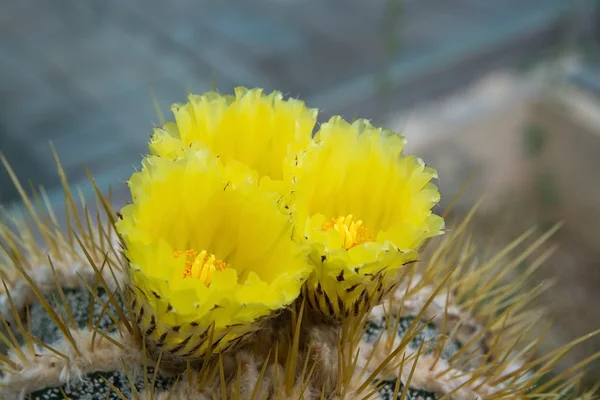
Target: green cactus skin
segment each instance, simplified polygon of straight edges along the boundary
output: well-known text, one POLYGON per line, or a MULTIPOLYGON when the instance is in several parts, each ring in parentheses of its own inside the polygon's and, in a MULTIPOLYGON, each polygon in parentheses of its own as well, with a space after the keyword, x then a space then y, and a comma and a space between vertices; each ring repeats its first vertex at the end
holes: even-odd
MULTIPOLYGON (((435 324, 429 323, 415 337, 408 345, 409 349, 413 350, 417 350, 423 341, 428 341, 428 343, 437 343, 440 332, 435 324)), ((363 337, 363 341, 367 343, 374 343, 386 328, 387 318, 380 317, 368 321, 366 331, 363 337)), ((448 360, 461 348, 460 344, 452 340, 447 340, 441 355, 441 359, 448 360)), ((410 316, 405 317, 401 317, 398 323, 397 334, 398 338, 402 339, 415 318, 410 316)), ((397 317, 393 316, 394 321, 397 317)), ((428 354, 427 351, 422 354, 428 354)), ((394 323, 393 320, 390 325, 394 323)))
MULTIPOLYGON (((122 399, 121 395, 129 399, 135 398, 130 385, 127 375, 122 371, 117 371, 113 372, 96 372, 85 376, 83 381, 75 382, 68 387, 66 386, 45 389, 29 394, 25 400, 64 400, 66 395, 68 399, 79 400, 88 400, 103 399, 118 400, 122 399), (121 393, 117 393, 113 388, 108 385, 104 379, 110 382, 121 393)), ((155 387, 156 392, 168 391, 173 385, 176 379, 172 378, 161 377, 156 380, 155 387)), ((134 385, 138 393, 142 393, 150 387, 150 382, 145 383, 143 375, 134 380, 134 385)), ((148 379, 150 380, 154 372, 153 367, 148 367, 147 372, 148 379)))
MULTIPOLYGON (((379 387, 379 395, 381 400, 400 400, 403 392, 404 385, 400 383, 398 394, 396 398, 393 397, 395 388, 397 383, 397 378, 381 380, 375 383, 376 386, 379 387)), ((409 388, 406 395, 405 400, 438 400, 438 397, 433 393, 427 391, 409 388)))
MULTIPOLYGON (((85 400, 108 399, 133 398, 134 394, 127 376, 123 371, 99 371, 84 376, 82 380, 73 382, 69 385, 43 389, 27 395, 26 400, 48 400, 69 398, 85 400), (115 392, 106 382, 106 378, 120 393, 115 392)), ((103 303, 109 303, 109 294, 100 286, 96 293, 98 300, 91 296, 87 287, 63 289, 64 296, 72 316, 79 328, 85 328, 89 323, 90 302, 93 302, 94 322, 102 332, 116 331, 115 322, 109 315, 116 315, 116 310, 112 304, 107 307, 110 312, 102 312, 103 303)), ((63 337, 61 331, 39 303, 35 303, 29 306, 32 334, 49 345, 63 337)), ((368 343, 373 343, 385 328, 386 320, 382 317, 369 320, 363 340, 368 343)), ((409 348, 416 350, 423 340, 434 340, 440 333, 435 325, 429 324, 409 343, 409 348)), ((380 388, 379 393, 382 400, 392 400, 397 377, 390 377, 373 383, 380 388)), ((132 377, 136 392, 142 392, 150 387, 151 382, 144 382, 144 377, 152 378, 154 371, 153 367, 147 367, 147 374, 139 373, 132 377)), ((177 378, 158 374, 155 383, 155 392, 169 391, 177 378)), ((416 389, 408 389, 407 400, 433 400, 437 398, 434 393, 416 389)), ((57 313, 62 313, 66 318, 66 309, 57 292, 45 296, 57 313)), ((402 338, 415 317, 402 317, 398 324, 397 336, 402 338)), ((461 346, 452 341, 448 340, 441 357, 448 360, 461 346)), ((118 304, 122 307, 122 299, 117 297, 118 304)))
MULTIPOLYGON (((106 379, 127 398, 133 398, 132 388, 124 371, 98 371, 84 376, 80 382, 75 380, 68 385, 40 390, 27 395, 26 400, 39 400, 64 399, 65 395, 70 399, 92 400, 97 399, 121 399, 118 393, 103 380, 106 379)), ((98 287, 96 293, 97 298, 91 295, 89 290, 85 287, 63 289, 64 298, 75 323, 79 329, 87 328, 89 321, 90 301, 93 305, 93 318, 92 322, 100 331, 111 333, 117 330, 115 322, 110 315, 117 316, 116 310, 113 304, 107 305, 108 312, 102 310, 105 303, 109 303, 110 299, 108 292, 103 287, 98 287)), ((46 343, 51 344, 63 338, 63 334, 41 304, 36 302, 29 306, 29 312, 31 323, 31 334, 46 343)), ((150 387, 151 382, 144 382, 144 375, 151 381, 154 371, 153 367, 148 367, 146 374, 138 373, 133 376, 134 385, 137 391, 141 392, 150 387)), ((58 290, 45 296, 56 312, 66 319, 66 309, 58 290)), ((155 383, 155 391, 168 391, 173 385, 177 377, 168 377, 158 373, 155 383)), ((122 297, 116 296, 117 303, 123 308, 122 297)))

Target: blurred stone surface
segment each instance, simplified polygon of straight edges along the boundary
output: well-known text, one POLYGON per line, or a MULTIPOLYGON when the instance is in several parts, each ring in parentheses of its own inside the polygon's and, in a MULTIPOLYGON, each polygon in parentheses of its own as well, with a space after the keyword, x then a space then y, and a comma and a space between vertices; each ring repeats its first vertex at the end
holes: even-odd
MULTIPOLYGON (((218 1, 98 0, 79 2, 72 0, 3 1, 0 7, 0 146, 21 179, 52 188, 59 184, 48 142, 52 140, 72 182, 86 186, 82 166, 85 162, 103 188, 127 178, 146 151, 145 141, 158 119, 150 96, 153 90, 165 115, 171 103, 184 100, 187 90, 197 92, 209 89, 215 76, 217 89, 227 93, 236 85, 260 86, 300 97, 327 115, 340 112, 349 118, 358 115, 376 120, 386 113, 400 108, 411 109, 419 102, 460 86, 499 65, 516 64, 555 45, 559 36, 566 4, 561 0, 455 1, 450 6, 445 0, 405 1, 403 7, 392 6, 401 3, 387 0, 222 0, 218 1), (380 98, 382 88, 391 96, 380 98)), ((14 192, 4 192, 2 202, 14 199, 14 192)), ((10 186, 3 171, 0 175, 1 187, 10 186)))
MULTIPOLYGON (((439 185, 446 205, 464 182, 471 179, 471 183, 454 208, 453 217, 459 218, 467 213, 476 201, 484 196, 484 201, 473 222, 473 237, 482 247, 497 251, 532 226, 538 226, 541 232, 561 220, 565 224, 534 256, 556 245, 557 250, 529 280, 532 287, 544 281, 555 283, 539 296, 537 304, 549 310, 547 322, 554 317, 554 324, 539 351, 545 353, 600 328, 600 319, 595 305, 600 304, 600 200, 600 124, 595 123, 600 116, 600 101, 568 85, 560 84, 551 90, 531 89, 526 97, 520 89, 528 76, 504 77, 484 81, 472 88, 470 97, 462 93, 462 102, 458 97, 431 108, 410 123, 410 117, 405 124, 405 134, 416 143, 411 149, 439 171, 439 185), (489 82, 495 82, 497 92, 505 91, 504 101, 486 113, 465 115, 457 124, 444 124, 445 116, 454 114, 442 105, 450 108, 476 101, 478 91, 487 92, 489 82), (427 124, 427 116, 434 112, 441 117, 439 122, 427 124)), ((600 350, 600 337, 595 337, 579 345, 559 363, 558 368, 563 370, 600 350)), ((591 365, 588 383, 600 380, 600 362, 591 365)))

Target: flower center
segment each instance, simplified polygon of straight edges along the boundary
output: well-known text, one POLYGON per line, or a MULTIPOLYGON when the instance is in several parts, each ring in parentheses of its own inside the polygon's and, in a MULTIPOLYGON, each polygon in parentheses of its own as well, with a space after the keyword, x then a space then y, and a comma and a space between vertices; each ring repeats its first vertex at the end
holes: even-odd
POLYGON ((212 280, 213 274, 216 270, 222 271, 230 266, 224 262, 216 258, 215 255, 211 254, 204 250, 199 253, 195 250, 191 249, 184 251, 175 251, 173 254, 176 259, 184 255, 186 260, 184 272, 183 274, 184 278, 191 277, 202 281, 205 285, 209 286, 212 280))
POLYGON ((363 222, 362 220, 355 221, 353 216, 351 214, 345 217, 341 216, 324 223, 322 227, 323 232, 333 229, 338 232, 342 239, 344 248, 347 250, 357 245, 367 242, 373 241, 373 239, 366 228, 362 226, 363 222))

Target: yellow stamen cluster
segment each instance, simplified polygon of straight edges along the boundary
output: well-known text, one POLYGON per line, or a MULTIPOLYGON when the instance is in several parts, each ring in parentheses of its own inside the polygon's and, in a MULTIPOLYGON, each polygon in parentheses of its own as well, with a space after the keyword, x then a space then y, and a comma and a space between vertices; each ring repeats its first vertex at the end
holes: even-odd
POLYGON ((310 305, 321 313, 339 320, 351 314, 359 314, 378 303, 382 297, 397 284, 398 271, 405 265, 418 259, 418 251, 424 241, 443 232, 444 220, 431 211, 439 200, 437 186, 430 181, 438 176, 436 172, 417 157, 402 154, 406 142, 401 135, 374 127, 366 119, 349 123, 340 117, 334 117, 321 125, 310 146, 302 153, 293 183, 296 237, 311 244, 311 261, 316 269, 303 290, 310 305))
POLYGON ((343 243, 343 247, 348 250, 360 244, 373 241, 373 239, 369 232, 363 225, 363 221, 361 220, 355 221, 353 216, 351 214, 345 217, 341 216, 324 223, 322 227, 323 232, 333 229, 341 236, 343 243))
POLYGON ((222 271, 230 266, 223 261, 216 258, 214 254, 209 254, 206 250, 202 250, 199 254, 197 250, 190 249, 185 251, 175 251, 173 254, 176 259, 185 254, 186 259, 185 268, 183 274, 183 278, 191 277, 199 280, 207 286, 209 286, 212 280, 213 275, 215 271, 222 271))
POLYGON ((133 202, 121 210, 122 219, 117 222, 117 228, 125 245, 125 253, 130 262, 129 283, 133 294, 130 305, 140 332, 144 332, 146 343, 172 357, 188 360, 201 358, 209 351, 225 351, 239 344, 243 337, 264 326, 260 321, 288 306, 298 298, 301 288, 311 271, 311 266, 306 262, 308 250, 306 246, 293 240, 289 213, 282 212, 279 193, 258 184, 253 173, 239 165, 226 164, 206 149, 188 149, 177 159, 149 156, 143 160, 142 169, 134 174, 129 181, 133 202))

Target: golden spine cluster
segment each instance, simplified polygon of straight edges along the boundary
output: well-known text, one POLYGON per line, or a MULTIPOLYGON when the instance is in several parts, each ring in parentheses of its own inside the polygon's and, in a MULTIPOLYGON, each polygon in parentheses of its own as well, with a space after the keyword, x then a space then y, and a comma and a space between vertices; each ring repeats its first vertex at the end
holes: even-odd
POLYGON ((523 334, 537 325, 544 312, 530 305, 543 286, 527 291, 525 279, 552 254, 548 250, 534 257, 555 228, 520 249, 535 233, 529 230, 500 252, 482 261, 469 237, 469 223, 476 209, 443 235, 444 221, 430 211, 440 197, 431 181, 437 174, 417 158, 403 155, 404 139, 361 120, 351 124, 334 117, 312 137, 317 112, 297 100, 285 100, 279 93, 263 94, 261 90, 239 88, 232 97, 209 93, 173 107, 176 121, 156 129, 141 171, 131 177, 132 203, 117 213, 95 184, 96 207, 73 195, 56 156, 65 194, 66 226, 61 226, 44 192, 27 193, 3 158, 4 164, 18 189, 28 215, 18 218, 4 211, 0 220, 1 269, 0 396, 9 399, 112 398, 169 399, 474 399, 594 398, 594 391, 579 393, 577 383, 585 366, 600 355, 593 355, 563 373, 551 375, 558 360, 585 337, 545 355, 536 353, 543 337, 530 338, 523 334))

